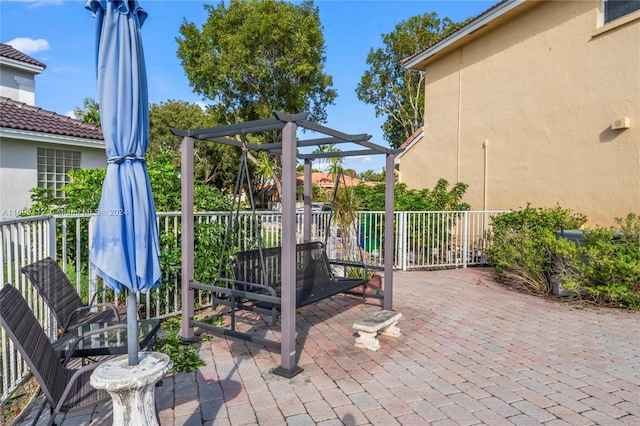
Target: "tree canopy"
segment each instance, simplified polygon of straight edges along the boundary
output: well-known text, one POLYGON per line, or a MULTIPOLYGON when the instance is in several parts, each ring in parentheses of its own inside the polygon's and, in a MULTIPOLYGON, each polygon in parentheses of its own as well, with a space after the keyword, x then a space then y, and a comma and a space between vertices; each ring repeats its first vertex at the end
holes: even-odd
MULTIPOLYGON (((326 122, 326 107, 332 104, 337 95, 331 77, 324 73, 325 45, 318 10, 310 0, 297 4, 273 0, 258 1, 232 0, 227 3, 221 2, 217 5, 204 5, 210 15, 200 30, 194 23, 184 22, 180 29, 177 55, 195 92, 200 94, 212 102, 209 112, 214 125, 229 124, 273 117, 272 110, 278 110, 289 113, 310 112, 309 120, 326 122)), ((250 156, 250 160, 260 169, 270 173, 279 192, 281 187, 279 179, 280 171, 279 156, 250 156)), ((252 142, 274 142, 275 134, 250 135, 252 142)))
POLYGON ((99 102, 92 98, 85 98, 83 102, 83 107, 75 107, 73 111, 73 118, 88 123, 99 125, 101 124, 99 109, 99 102))
POLYGON ((259 1, 233 0, 227 4, 220 2, 217 6, 205 5, 210 15, 200 30, 194 23, 185 22, 180 28, 177 54, 195 92, 201 94, 212 101, 221 125, 271 117, 273 109, 291 113, 306 111, 311 113, 310 119, 321 122, 326 119, 325 107, 334 101, 336 93, 332 86, 332 78, 324 73, 325 47, 318 11, 311 0, 298 4, 272 0, 259 1))
POLYGON ((401 65, 401 60, 419 51, 459 26, 448 18, 439 19, 436 13, 432 12, 400 22, 391 33, 381 35, 385 48, 371 49, 367 57, 368 70, 364 73, 356 90, 356 94, 360 100, 375 107, 376 116, 387 117, 383 127, 384 137, 394 149, 398 147, 423 124, 424 104, 424 73, 414 70, 404 70, 401 65))
MULTIPOLYGON (((199 105, 182 101, 171 100, 158 104, 151 104, 149 110, 150 132, 150 139, 147 157, 152 158, 166 152, 171 152, 171 156, 176 165, 180 163, 180 147, 181 139, 173 134, 169 129, 174 128, 185 130, 190 129, 196 129, 213 126, 211 119, 206 111, 199 105)), ((196 179, 210 185, 224 189, 233 187, 239 164, 239 153, 237 149, 228 146, 197 141, 194 145, 194 175, 196 179)))

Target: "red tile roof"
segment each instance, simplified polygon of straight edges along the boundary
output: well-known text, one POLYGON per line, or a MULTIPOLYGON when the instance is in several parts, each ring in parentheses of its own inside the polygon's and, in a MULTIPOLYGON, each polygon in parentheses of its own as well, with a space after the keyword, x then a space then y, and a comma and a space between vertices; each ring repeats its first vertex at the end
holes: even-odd
POLYGON ((87 123, 30 105, 12 100, 6 97, 0 97, 0 127, 12 129, 33 131, 42 133, 53 134, 97 140, 103 140, 103 135, 100 127, 96 125, 87 123))
POLYGON ((6 44, 0 43, 0 56, 15 60, 37 66, 44 68, 46 68, 46 65, 27 55, 17 50, 11 46, 6 44))
POLYGON ((401 145, 398 149, 404 149, 424 130, 423 126, 421 126, 413 132, 413 134, 408 137, 401 145))
MULTIPOLYGON (((334 177, 331 173, 317 172, 312 172, 312 183, 321 187, 335 187, 335 182, 334 177)), ((340 185, 355 186, 361 183, 368 186, 372 186, 377 184, 381 182, 366 182, 359 179, 344 175, 344 183, 341 179, 340 185)), ((304 177, 300 175, 297 179, 297 186, 302 186, 304 182, 304 177)))

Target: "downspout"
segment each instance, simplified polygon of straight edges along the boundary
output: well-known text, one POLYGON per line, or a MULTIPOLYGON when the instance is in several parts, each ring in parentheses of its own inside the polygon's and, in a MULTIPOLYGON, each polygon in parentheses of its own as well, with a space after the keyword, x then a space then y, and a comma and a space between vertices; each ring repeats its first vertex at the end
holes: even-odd
POLYGON ((457 151, 456 174, 456 182, 460 182, 460 169, 461 147, 461 116, 462 104, 461 106, 462 98, 462 80, 461 76, 462 62, 462 51, 463 47, 460 47, 459 68, 458 76, 459 76, 458 108, 457 137, 457 151))
POLYGON ((489 140, 486 138, 483 144, 484 154, 484 180, 483 185, 484 189, 483 198, 483 211, 487 211, 487 205, 488 183, 488 150, 489 140))

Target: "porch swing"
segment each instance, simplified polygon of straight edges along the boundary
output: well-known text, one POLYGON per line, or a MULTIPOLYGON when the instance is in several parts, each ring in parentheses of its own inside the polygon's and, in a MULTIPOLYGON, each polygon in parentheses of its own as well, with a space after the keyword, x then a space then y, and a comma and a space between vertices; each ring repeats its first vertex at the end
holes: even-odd
MULTIPOLYGON (((281 297, 282 285, 281 265, 282 261, 282 246, 264 248, 262 242, 261 227, 257 220, 255 205, 247 161, 247 147, 243 146, 242 151, 241 162, 235 188, 230 217, 230 226, 226 226, 222 252, 225 253, 231 234, 238 229, 240 198, 244 181, 251 208, 252 229, 256 230, 255 239, 257 243, 257 248, 235 252, 230 259, 232 278, 228 279, 223 276, 226 269, 221 255, 217 280, 225 283, 234 290, 232 294, 235 299, 235 291, 241 291, 243 295, 242 300, 232 301, 233 309, 246 309, 262 312, 266 309, 271 311, 275 323, 281 303, 253 299, 249 293, 281 297)), ((297 309, 341 293, 348 293, 361 296, 382 298, 381 296, 352 291, 357 287, 369 285, 368 271, 375 268, 365 263, 362 248, 358 246, 359 261, 329 259, 326 249, 332 221, 336 212, 334 208, 330 214, 325 235, 325 242, 309 241, 297 244, 295 252, 296 276, 296 291, 295 308, 297 309), (355 277, 346 276, 348 270, 363 271, 355 277), (344 276, 339 276, 337 271, 342 271, 344 276)), ((333 193, 333 204, 335 205, 341 178, 345 185, 343 173, 341 169, 337 176, 333 193)), ((347 215, 355 217, 349 201, 347 215)), ((358 230, 347 230, 356 236, 358 230)), ((355 220, 350 221, 355 225, 355 220)))
MULTIPOLYGON (((296 309, 341 293, 348 293, 367 283, 369 277, 354 278, 339 276, 335 272, 340 268, 345 271, 349 262, 329 260, 325 243, 311 240, 311 183, 312 161, 317 158, 343 157, 361 155, 386 155, 386 170, 393 170, 395 154, 403 151, 383 147, 370 142, 367 134, 351 135, 308 121, 308 113, 288 114, 274 111, 274 118, 196 130, 183 130, 171 129, 174 134, 183 138, 181 146, 182 180, 182 308, 181 337, 186 340, 194 339, 194 327, 223 336, 232 336, 280 350, 281 364, 273 373, 291 378, 302 370, 297 366, 296 331, 296 309), (219 264, 218 283, 199 283, 194 281, 193 194, 193 174, 194 140, 208 141, 237 147, 242 150, 241 163, 234 190, 235 195, 227 228, 230 234, 238 224, 240 195, 245 181, 250 189, 247 155, 249 151, 265 151, 282 155, 282 212, 279 232, 281 245, 277 247, 263 247, 252 190, 248 192, 257 247, 233 253, 228 269, 223 263, 219 264), (280 317, 280 340, 273 340, 253 333, 240 331, 236 326, 236 311, 245 309, 280 317), (227 305, 231 314, 231 324, 221 327, 194 320, 194 290, 211 292, 215 302, 227 305), (304 218, 302 243, 296 243, 296 158, 304 160, 304 218), (258 132, 279 131, 283 142, 259 144, 244 142, 228 137, 258 132), (296 149, 336 143, 353 143, 364 149, 326 153, 300 154, 296 149), (324 135, 317 139, 297 140, 296 134, 299 127, 324 135)), ((385 310, 392 310, 393 266, 393 220, 385 222, 384 271, 384 292, 377 295, 385 310)), ((393 173, 388 173, 386 179, 385 216, 393 219, 393 173)), ((228 237, 225 231, 224 254, 227 249, 228 237)))

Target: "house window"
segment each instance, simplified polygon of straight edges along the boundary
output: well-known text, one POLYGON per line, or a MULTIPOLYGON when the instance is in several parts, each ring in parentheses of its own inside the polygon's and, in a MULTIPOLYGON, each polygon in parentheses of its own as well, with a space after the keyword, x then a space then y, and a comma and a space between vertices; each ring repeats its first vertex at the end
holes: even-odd
POLYGON ((64 199, 65 195, 60 189, 70 180, 66 173, 70 170, 76 170, 80 168, 81 152, 52 149, 37 148, 37 159, 38 187, 45 188, 52 188, 53 192, 49 195, 64 199))
POLYGON ((632 13, 636 11, 640 10, 640 0, 603 0, 603 24, 606 24, 614 20, 622 17, 632 13))

